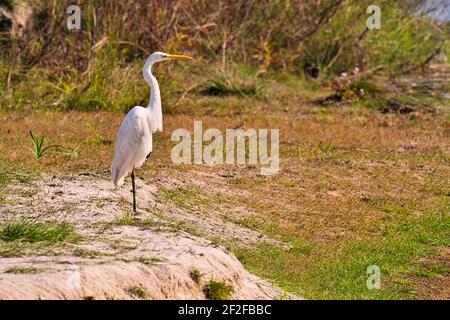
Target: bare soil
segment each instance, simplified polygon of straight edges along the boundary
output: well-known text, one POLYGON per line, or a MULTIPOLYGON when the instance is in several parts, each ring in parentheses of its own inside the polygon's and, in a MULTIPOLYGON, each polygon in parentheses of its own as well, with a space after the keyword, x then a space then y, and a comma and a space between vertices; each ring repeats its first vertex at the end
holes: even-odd
POLYGON ((166 208, 162 214, 162 206, 155 197, 158 188, 138 178, 138 202, 140 211, 133 217, 128 209, 131 196, 127 187, 115 191, 107 176, 81 174, 62 178, 47 175, 33 183, 17 184, 10 190, 5 205, 0 206, 0 216, 2 221, 24 217, 41 221, 65 221, 74 225, 76 233, 83 237, 78 243, 58 245, 52 248, 45 247, 22 251, 20 255, 2 258, 0 265, 0 299, 122 299, 137 298, 135 288, 141 289, 147 299, 205 299, 204 286, 210 280, 222 281, 232 287, 232 299, 274 299, 283 297, 283 292, 268 282, 247 272, 233 254, 225 248, 205 239, 176 229, 177 220, 192 225, 193 230, 202 230, 206 235, 238 240, 249 245, 264 241, 277 242, 253 231, 225 221, 216 215, 203 216, 177 208, 166 208), (192 272, 199 274, 201 279, 193 279, 192 272))

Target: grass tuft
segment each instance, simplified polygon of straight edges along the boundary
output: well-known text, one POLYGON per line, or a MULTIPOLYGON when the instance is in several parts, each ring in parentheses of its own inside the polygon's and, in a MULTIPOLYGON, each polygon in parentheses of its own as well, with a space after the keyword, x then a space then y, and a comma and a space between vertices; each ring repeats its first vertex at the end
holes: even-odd
POLYGON ((127 209, 124 209, 122 215, 114 220, 113 220, 111 224, 114 225, 120 226, 123 225, 135 225, 136 221, 132 211, 127 209))
POLYGON ((127 289, 126 291, 134 297, 142 300, 146 300, 150 297, 149 296, 146 290, 146 289, 141 286, 132 286, 128 288, 127 289))
POLYGON ((188 209, 190 208, 201 209, 201 208, 206 209, 211 208, 213 204, 211 199, 199 188, 195 186, 190 186, 188 187, 164 188, 164 187, 160 189, 160 193, 163 199, 168 200, 175 204, 176 206, 188 209))
POLYGON ((227 300, 231 297, 232 291, 233 291, 231 286, 227 285, 226 283, 222 281, 210 280, 204 287, 203 291, 205 295, 206 298, 212 300, 227 300))
POLYGON ((46 222, 42 223, 25 220, 12 220, 14 221, 9 221, 0 226, 0 240, 7 242, 13 242, 15 241, 33 243, 46 241, 52 243, 70 241, 74 241, 78 238, 73 230, 73 226, 66 222, 46 222))
POLYGON ((194 281, 192 282, 196 283, 198 285, 200 284, 202 276, 203 276, 201 272, 198 269, 194 268, 189 271, 190 278, 194 281))
POLYGON ((10 182, 15 180, 22 183, 29 182, 38 178, 40 174, 40 169, 33 167, 28 167, 18 163, 7 161, 3 161, 0 158, 0 184, 6 184, 10 182))
POLYGON ((22 274, 32 274, 36 273, 41 272, 41 270, 37 268, 31 267, 13 267, 5 271, 5 273, 22 274))
POLYGON ((42 157, 46 151, 50 149, 51 148, 58 148, 61 146, 56 145, 52 145, 44 147, 44 143, 46 138, 46 136, 39 137, 34 135, 30 129, 29 132, 32 141, 33 147, 32 152, 36 159, 38 159, 42 157))
POLYGON ((200 94, 212 96, 232 96, 255 97, 259 97, 264 96, 266 87, 264 82, 255 77, 244 74, 239 74, 236 72, 215 72, 208 78, 206 80, 204 84, 199 90, 200 94))
POLYGON ((290 291, 315 299, 388 299, 411 298, 410 284, 404 280, 410 275, 433 276, 445 273, 441 268, 428 269, 415 262, 418 258, 433 255, 435 246, 449 246, 448 231, 450 227, 450 216, 442 214, 440 206, 436 215, 428 215, 418 219, 402 215, 394 222, 382 228, 382 237, 367 239, 363 242, 351 242, 338 245, 333 248, 318 247, 314 248, 315 255, 308 257, 304 252, 293 249, 287 251, 270 245, 261 245, 256 249, 237 250, 237 257, 250 271, 273 280, 280 286, 290 291), (373 264, 381 268, 381 290, 369 290, 366 285, 367 276, 367 268, 373 264), (322 252, 335 252, 332 256, 317 253, 322 252), (305 264, 310 266, 306 269, 302 268, 305 264))

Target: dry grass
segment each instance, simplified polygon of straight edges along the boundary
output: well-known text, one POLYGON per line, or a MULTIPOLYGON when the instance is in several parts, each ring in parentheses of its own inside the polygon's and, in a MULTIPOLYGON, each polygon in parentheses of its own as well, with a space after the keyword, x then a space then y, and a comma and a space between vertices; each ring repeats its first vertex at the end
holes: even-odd
MULTIPOLYGON (((416 114, 408 116, 381 113, 376 110, 353 106, 319 107, 309 102, 328 93, 301 92, 288 83, 279 87, 277 99, 267 100, 230 97, 208 97, 192 94, 180 103, 181 113, 166 114, 164 132, 155 136, 153 157, 137 174, 149 183, 157 184, 164 192, 159 195, 161 201, 206 211, 213 204, 228 220, 289 243, 293 249, 286 251, 269 246, 248 250, 236 249, 236 253, 250 270, 271 279, 288 290, 310 297, 329 298, 386 298, 425 297, 410 288, 424 288, 423 281, 435 281, 433 276, 419 277, 424 267, 413 262, 416 256, 436 256, 435 248, 449 246, 443 238, 448 221, 448 204, 450 173, 449 115, 447 109, 440 108, 436 114, 416 114), (182 126, 192 131, 193 119, 202 119, 204 128, 280 128, 281 173, 270 177, 259 176, 257 166, 235 166, 173 165, 170 159, 171 131, 182 126), (365 289, 365 263, 372 263, 370 257, 382 263, 385 285, 379 293, 365 289), (182 181, 182 190, 201 190, 201 194, 184 192, 181 199, 164 183, 165 177, 182 181), (317 281, 329 272, 340 280, 329 276, 319 285, 317 281), (348 285, 346 281, 361 281, 358 285, 348 285), (443 217, 435 221, 429 217, 443 217), (418 230, 417 236, 409 230, 418 230), (375 257, 372 252, 382 252, 375 257)), ((5 125, 0 128, 0 159, 2 163, 19 163, 29 171, 59 174, 81 172, 102 174, 108 171, 112 160, 113 142, 123 114, 103 112, 83 113, 34 112, 1 114, 1 120, 5 125), (32 157, 28 135, 30 128, 37 134, 47 136, 48 143, 62 145, 67 152, 52 150, 39 159, 32 157)))
MULTIPOLYGON (((423 289, 443 275, 441 263, 432 270, 414 260, 424 257, 450 259, 441 251, 448 247, 450 176, 450 118, 447 99, 437 91, 446 92, 448 73, 442 75, 443 83, 439 88, 423 86, 419 95, 411 85, 395 86, 383 79, 383 75, 421 70, 439 51, 449 56, 448 28, 410 14, 411 4, 383 0, 383 29, 374 31, 365 31, 366 9, 372 1, 273 1, 269 4, 237 0, 225 2, 215 7, 204 1, 189 4, 173 0, 162 3, 135 0, 125 3, 106 1, 82 1, 85 30, 69 33, 58 25, 66 20, 66 4, 42 0, 36 7, 36 20, 21 38, 2 37, 0 79, 5 88, 0 97, 0 205, 9 203, 8 193, 16 192, 15 182, 26 184, 44 173, 64 178, 72 173, 105 176, 110 170, 115 136, 124 114, 105 111, 125 111, 135 104, 145 105, 150 93, 141 76, 143 61, 151 51, 185 52, 196 56, 189 64, 162 64, 154 70, 162 89, 165 131, 154 138, 154 149, 151 159, 137 175, 160 189, 157 198, 161 203, 200 213, 216 210, 222 219, 260 232, 289 244, 290 251, 270 244, 246 249, 221 239, 210 239, 233 249, 246 267, 287 289, 310 298, 380 298, 441 297, 443 292, 423 289), (171 132, 178 127, 193 131, 193 120, 203 120, 203 128, 280 128, 281 173, 270 177, 261 177, 256 166, 234 166, 174 165, 171 161, 171 132), (379 292, 365 289, 365 267, 375 263, 382 267, 384 286, 379 292), (418 111, 407 115, 379 112, 393 96, 402 103, 419 105, 418 111), (57 144, 36 160, 31 150, 30 130, 38 137, 47 136, 44 147, 57 144), (343 101, 322 106, 316 103, 335 93, 342 93, 343 101), (338 76, 343 71, 351 73, 356 66, 362 71, 351 82, 338 76), (315 67, 319 73, 318 79, 309 79, 307 69, 315 67), (140 22, 152 16, 151 30, 140 22), (358 96, 361 88, 368 92, 364 97, 358 96), (422 112, 430 107, 437 113, 422 112), (166 181, 179 181, 174 187, 166 181), (80 110, 104 110, 87 113, 80 110)), ((133 225, 139 224, 126 213, 114 223, 133 225)), ((141 291, 132 288, 138 298, 145 298, 141 291)))

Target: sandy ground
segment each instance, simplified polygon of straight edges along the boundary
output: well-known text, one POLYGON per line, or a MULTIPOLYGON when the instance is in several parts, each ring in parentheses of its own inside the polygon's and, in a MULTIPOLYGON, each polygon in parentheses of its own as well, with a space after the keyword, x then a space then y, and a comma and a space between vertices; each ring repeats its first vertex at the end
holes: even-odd
POLYGON ((282 290, 246 271, 236 257, 226 249, 205 239, 173 228, 181 221, 211 238, 215 236, 250 245, 263 241, 278 243, 256 232, 223 220, 214 213, 208 215, 185 211, 176 207, 168 208, 159 203, 155 196, 157 188, 141 180, 137 180, 139 212, 129 223, 123 223, 123 219, 131 216, 127 212, 131 195, 127 187, 115 191, 107 176, 82 174, 63 178, 48 176, 30 184, 17 184, 9 190, 6 204, 0 206, 0 219, 4 221, 14 218, 36 219, 40 221, 67 221, 74 225, 76 233, 82 236, 82 241, 52 246, 31 246, 22 250, 20 254, 0 258, 0 299, 123 299, 136 298, 163 299, 205 299, 204 286, 211 280, 222 281, 232 288, 232 299, 273 299, 286 297, 282 290), (201 275, 199 280, 192 277, 193 270, 201 275), (145 294, 136 294, 136 287, 145 294))

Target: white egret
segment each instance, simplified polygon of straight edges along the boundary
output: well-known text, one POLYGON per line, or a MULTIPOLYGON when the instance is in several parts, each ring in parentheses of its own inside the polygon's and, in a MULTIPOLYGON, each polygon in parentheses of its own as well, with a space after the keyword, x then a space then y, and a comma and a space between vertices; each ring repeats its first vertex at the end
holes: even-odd
POLYGON ((193 59, 189 56, 183 55, 168 54, 163 52, 155 52, 148 57, 144 66, 143 73, 144 78, 148 83, 151 89, 151 95, 149 103, 147 107, 137 106, 133 107, 127 114, 122 123, 115 143, 114 158, 112 164, 112 181, 118 189, 123 183, 126 176, 131 172, 133 200, 133 211, 136 212, 136 198, 135 175, 135 169, 140 168, 152 152, 152 134, 163 129, 161 99, 159 86, 157 80, 152 73, 152 67, 155 63, 168 60, 181 59, 193 59))

